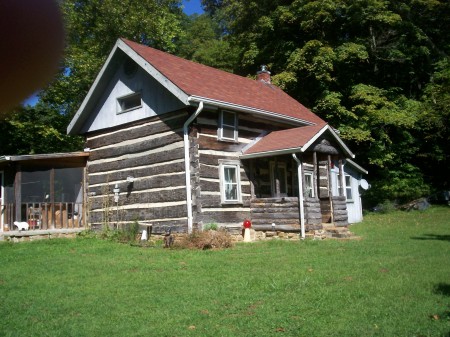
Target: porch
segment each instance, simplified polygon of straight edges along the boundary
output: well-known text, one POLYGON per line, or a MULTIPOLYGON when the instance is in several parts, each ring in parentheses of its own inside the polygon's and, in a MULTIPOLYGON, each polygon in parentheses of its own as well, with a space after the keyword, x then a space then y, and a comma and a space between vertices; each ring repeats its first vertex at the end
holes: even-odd
POLYGON ((83 203, 69 202, 64 203, 60 202, 56 203, 43 202, 39 203, 21 203, 18 210, 16 210, 16 205, 13 203, 2 205, 1 214, 3 214, 3 232, 20 230, 17 225, 13 224, 16 222, 25 222, 28 226, 28 230, 39 230, 84 228, 85 226, 83 203), (19 221, 17 216, 20 212, 20 214, 19 221))
MULTIPOLYGON (((284 232, 301 233, 300 209, 298 197, 282 197, 280 198, 253 198, 250 203, 252 227, 255 231, 272 232, 284 232)), ((330 237, 349 237, 348 227, 346 201, 345 196, 334 196, 329 199, 331 202, 327 207, 331 208, 325 212, 332 214, 332 222, 327 215, 324 219, 323 212, 324 203, 315 198, 305 198, 303 203, 304 211, 305 231, 307 236, 317 236, 318 233, 330 237)))
POLYGON ((10 236, 16 231, 26 235, 36 231, 62 231, 83 229, 86 224, 86 211, 84 203, 85 167, 88 153, 82 152, 46 154, 12 156, 0 156, 0 233, 10 236))

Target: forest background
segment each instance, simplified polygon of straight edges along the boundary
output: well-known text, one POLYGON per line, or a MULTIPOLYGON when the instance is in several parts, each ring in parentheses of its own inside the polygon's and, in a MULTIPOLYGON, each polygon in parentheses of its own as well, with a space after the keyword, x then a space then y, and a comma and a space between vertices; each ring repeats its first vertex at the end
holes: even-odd
POLYGON ((374 0, 259 0, 201 0, 204 13, 187 16, 183 11, 181 0, 121 0, 61 0, 60 4, 66 24, 66 48, 57 78, 40 92, 38 104, 31 106, 19 106, 0 120, 0 155, 65 152, 83 149, 83 138, 66 135, 66 129, 118 37, 123 37, 201 63, 243 76, 253 77, 262 64, 266 65, 272 74, 272 82, 323 118, 340 131, 341 136, 356 155, 356 161, 369 171, 370 188, 363 199, 367 207, 385 200, 403 202, 449 190, 450 42, 450 2, 443 0, 412 0, 396 1, 374 0))

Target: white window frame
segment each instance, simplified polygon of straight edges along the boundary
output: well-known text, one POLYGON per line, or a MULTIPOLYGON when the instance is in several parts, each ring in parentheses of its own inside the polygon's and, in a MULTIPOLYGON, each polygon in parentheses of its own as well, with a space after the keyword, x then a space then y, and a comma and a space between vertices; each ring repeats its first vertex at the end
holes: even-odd
POLYGON ((276 197, 277 195, 276 186, 276 182, 275 178, 276 176, 275 172, 275 168, 277 165, 277 169, 283 169, 284 171, 284 182, 280 181, 280 197, 287 197, 288 193, 287 172, 287 166, 285 162, 280 162, 275 165, 275 162, 270 162, 270 177, 271 181, 272 195, 276 197), (286 193, 281 193, 281 186, 282 182, 284 184, 286 193))
POLYGON ((310 171, 305 171, 304 174, 305 179, 304 180, 305 184, 304 185, 305 197, 308 193, 309 190, 311 195, 309 197, 313 198, 315 197, 314 180, 314 173, 310 171), (308 187, 306 176, 310 177, 310 181, 311 185, 309 186, 308 187))
POLYGON ((238 120, 237 113, 235 112, 230 111, 226 110, 221 110, 219 116, 219 117, 218 140, 225 141, 239 142, 238 141, 238 120), (231 126, 231 124, 225 124, 224 121, 224 115, 227 114, 232 114, 234 117, 234 122, 231 126), (224 127, 228 127, 233 129, 233 136, 232 138, 224 136, 224 127))
MULTIPOLYGON (((340 183, 339 182, 338 184, 338 194, 341 195, 345 196, 347 202, 353 202, 354 200, 353 190, 352 185, 352 176, 346 173, 344 173, 343 187, 343 191, 341 191, 341 188, 340 183), (349 198, 347 197, 347 193, 349 190, 351 198, 349 198), (347 184, 347 177, 348 179, 348 183, 350 184, 347 184)), ((337 176, 338 178, 338 183, 339 181, 340 182, 341 177, 339 173, 337 176)))
POLYGON ((141 108, 142 108, 143 104, 142 103, 142 96, 141 92, 133 92, 133 93, 122 96, 117 98, 117 114, 121 114, 124 113, 141 108), (127 100, 128 99, 133 99, 138 96, 139 97, 140 103, 139 105, 132 106, 126 109, 123 109, 123 102, 127 100))
POLYGON ((222 204, 235 204, 242 203, 241 181, 240 174, 240 165, 239 161, 221 161, 219 164, 220 187, 221 201, 222 204), (226 199, 226 191, 225 170, 226 168, 234 168, 236 171, 236 183, 235 181, 237 192, 237 199, 226 199))

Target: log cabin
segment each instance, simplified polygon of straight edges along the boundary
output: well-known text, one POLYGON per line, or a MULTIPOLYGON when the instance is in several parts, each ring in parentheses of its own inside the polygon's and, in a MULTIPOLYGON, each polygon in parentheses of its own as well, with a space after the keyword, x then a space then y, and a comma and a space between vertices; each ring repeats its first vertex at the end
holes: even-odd
POLYGON ((346 228, 350 222, 360 221, 362 216, 358 185, 366 171, 353 161, 354 155, 331 126, 296 100, 271 83, 270 74, 264 65, 253 80, 206 66, 121 38, 117 41, 67 130, 69 134, 84 135, 89 153, 86 168, 86 186, 89 224, 95 229, 106 224, 116 226, 135 221, 152 225, 153 232, 162 233, 169 227, 174 232, 191 232, 208 224, 215 223, 230 230, 240 231, 244 220, 249 219, 255 231, 277 230, 304 234, 331 225, 346 228))

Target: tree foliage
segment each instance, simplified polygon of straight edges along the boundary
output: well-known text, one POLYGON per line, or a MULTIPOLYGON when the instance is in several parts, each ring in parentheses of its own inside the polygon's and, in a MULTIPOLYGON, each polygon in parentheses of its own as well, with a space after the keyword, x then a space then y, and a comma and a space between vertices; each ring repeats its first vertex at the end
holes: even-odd
POLYGON ((86 95, 95 77, 105 61, 117 38, 122 37, 166 51, 175 52, 175 40, 182 35, 180 0, 144 0, 138 1, 124 0, 119 2, 111 0, 64 0, 60 3, 66 27, 66 46, 63 61, 60 66, 60 70, 54 82, 40 92, 40 103, 32 108, 17 108, 15 114, 0 121, 0 127, 8 132, 8 138, 2 139, 2 154, 50 152, 63 152, 82 149, 80 138, 67 136, 66 131, 67 126, 86 95), (33 139, 28 134, 36 133, 33 139))
POLYGON ((357 155, 357 161, 369 170, 373 188, 369 193, 375 199, 392 199, 405 200, 429 193, 431 187, 450 189, 448 175, 444 170, 449 167, 449 121, 450 39, 446 27, 450 26, 450 3, 442 0, 410 0, 396 1, 374 0, 296 0, 292 1, 280 0, 267 1, 245 0, 202 0, 203 6, 212 17, 221 18, 222 26, 239 53, 234 72, 246 75, 254 73, 258 65, 266 63, 273 74, 272 81, 325 119, 341 131, 341 135, 357 155))

